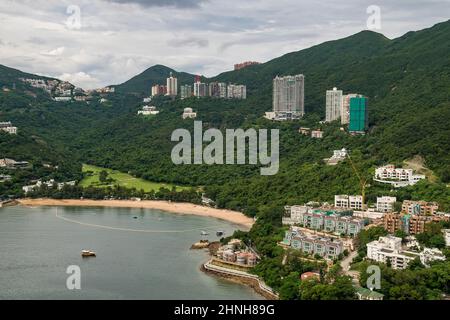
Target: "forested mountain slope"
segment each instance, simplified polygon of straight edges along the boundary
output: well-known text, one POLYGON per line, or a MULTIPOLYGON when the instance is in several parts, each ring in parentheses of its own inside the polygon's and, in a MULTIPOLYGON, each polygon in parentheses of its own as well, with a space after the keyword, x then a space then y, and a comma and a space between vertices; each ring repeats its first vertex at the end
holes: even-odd
MULTIPOLYGON (((117 93, 108 97, 110 104, 58 103, 32 100, 30 107, 24 102, 18 107, 0 96, 2 114, 0 120, 11 119, 24 130, 62 148, 74 155, 74 160, 114 168, 152 180, 189 185, 204 185, 209 194, 223 206, 256 213, 264 205, 280 205, 312 200, 330 201, 335 193, 360 193, 357 179, 348 162, 344 162, 334 167, 324 166, 322 159, 330 156, 333 150, 344 147, 352 150, 362 172, 370 177, 374 167, 389 162, 399 163, 415 155, 421 155, 438 178, 437 183, 422 183, 412 188, 399 191, 399 198, 425 198, 450 204, 446 183, 450 182, 450 63, 448 56, 450 45, 450 22, 446 21, 425 30, 409 33, 392 41, 377 33, 365 31, 346 38, 328 42, 280 57, 263 64, 221 74, 205 81, 220 81, 247 84, 249 99, 240 101, 190 98, 182 101, 159 98, 152 101, 162 113, 152 118, 137 117, 136 112, 142 105, 141 98, 149 95, 150 85, 164 82, 169 73, 174 72, 180 84, 193 82, 194 76, 184 73, 176 73, 171 69, 160 65, 152 67, 121 85, 117 86, 117 93), (280 171, 277 176, 261 177, 256 166, 210 166, 204 165, 176 166, 171 162, 170 153, 174 143, 170 141, 171 132, 178 128, 192 129, 193 121, 180 119, 184 107, 193 107, 206 128, 277 128, 281 130, 280 171), (335 86, 347 93, 361 93, 369 98, 370 133, 363 137, 353 137, 339 130, 339 124, 319 125, 318 121, 324 118, 326 90, 335 86), (264 112, 271 110, 272 79, 275 75, 305 74, 305 92, 306 118, 292 123, 273 123, 261 118, 264 112), (315 140, 298 134, 297 129, 302 125, 326 130, 324 140, 315 140)), ((368 191, 369 201, 377 195, 390 193, 388 188, 375 185, 368 191)))

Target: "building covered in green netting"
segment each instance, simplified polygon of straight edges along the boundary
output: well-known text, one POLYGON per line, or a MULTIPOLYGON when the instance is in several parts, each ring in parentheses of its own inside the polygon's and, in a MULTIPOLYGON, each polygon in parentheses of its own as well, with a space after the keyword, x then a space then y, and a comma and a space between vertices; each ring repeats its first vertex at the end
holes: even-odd
POLYGON ((352 97, 350 100, 349 115, 349 133, 356 133, 363 134, 367 131, 368 127, 368 101, 367 97, 361 96, 356 97, 352 97))

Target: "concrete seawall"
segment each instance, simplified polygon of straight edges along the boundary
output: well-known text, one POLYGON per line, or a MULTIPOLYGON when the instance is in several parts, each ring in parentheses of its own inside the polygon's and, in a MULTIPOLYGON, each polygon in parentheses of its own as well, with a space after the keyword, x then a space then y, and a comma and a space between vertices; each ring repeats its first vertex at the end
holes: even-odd
POLYGON ((269 300, 279 300, 278 294, 277 294, 259 278, 259 276, 251 274, 245 272, 222 267, 215 265, 211 264, 212 259, 201 265, 201 270, 206 273, 213 274, 232 281, 244 284, 249 286, 265 298, 269 300))

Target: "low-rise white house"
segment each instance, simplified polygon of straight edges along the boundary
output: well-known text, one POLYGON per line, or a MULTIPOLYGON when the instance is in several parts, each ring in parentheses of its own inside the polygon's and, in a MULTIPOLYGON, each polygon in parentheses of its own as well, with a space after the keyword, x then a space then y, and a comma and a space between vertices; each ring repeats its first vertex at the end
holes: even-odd
POLYGON ((137 114, 140 115, 154 115, 159 114, 159 111, 155 109, 157 108, 154 106, 147 106, 147 105, 143 107, 141 111, 140 109, 137 114))
POLYGON ((319 128, 318 130, 312 130, 311 133, 311 137, 314 138, 320 139, 323 138, 323 130, 322 132, 319 128))
POLYGON ((425 175, 418 174, 414 174, 413 170, 411 169, 396 168, 394 165, 387 165, 378 168, 375 170, 374 181, 382 183, 391 184, 395 187, 403 187, 416 184, 419 180, 425 179, 425 175))
POLYGON ((194 113, 192 108, 185 108, 183 113, 182 116, 183 119, 192 118, 196 118, 197 114, 195 111, 194 113))
POLYGON ((363 200, 362 195, 356 195, 352 196, 346 195, 335 195, 335 207, 337 208, 348 209, 361 210, 363 207, 363 200))
POLYGON ((52 180, 44 181, 44 182, 40 180, 34 185, 23 186, 22 189, 25 193, 28 193, 33 191, 45 185, 50 188, 56 185, 57 189, 60 190, 66 185, 74 186, 76 183, 76 181, 72 181, 60 183, 56 183, 54 179, 50 179, 52 180))
POLYGON ((402 239, 401 238, 388 235, 380 238, 367 244, 367 258, 379 262, 386 263, 390 262, 392 269, 405 269, 411 261, 413 261, 419 254, 406 254, 402 251, 401 244, 402 239))
POLYGON ((3 182, 8 181, 12 179, 13 178, 9 175, 0 174, 0 182, 3 182))
POLYGON ((424 249, 420 254, 420 260, 423 265, 427 267, 429 267, 429 263, 435 261, 445 261, 446 257, 443 255, 442 251, 436 248, 424 248, 424 249))
POLYGON ((72 100, 72 97, 70 96, 55 96, 53 99, 58 102, 68 102, 72 100))
POLYGON ((344 148, 343 148, 339 150, 334 150, 331 158, 327 158, 323 160, 329 165, 335 165, 339 162, 343 160, 347 157, 348 153, 346 149, 344 148))
POLYGON ((424 250, 419 253, 419 252, 410 251, 402 249, 402 239, 391 235, 380 238, 367 244, 367 258, 379 262, 386 263, 390 262, 392 269, 405 269, 409 263, 418 257, 424 266, 429 267, 429 263, 433 261, 445 261, 445 257, 440 250, 433 248, 424 248, 424 250))
POLYGON ((393 212, 395 203, 397 201, 396 197, 387 196, 383 196, 381 197, 377 197, 377 205, 376 205, 378 213, 379 212, 393 212))
POLYGON ((17 127, 12 126, 12 123, 10 122, 0 122, 0 130, 4 131, 10 134, 17 134, 17 127))
POLYGON ((445 230, 441 230, 443 231, 445 240, 446 246, 450 246, 450 229, 443 229, 445 230))
POLYGON ((5 158, 0 158, 0 167, 4 167, 9 169, 24 168, 29 166, 30 165, 29 162, 25 161, 17 161, 13 159, 5 158))

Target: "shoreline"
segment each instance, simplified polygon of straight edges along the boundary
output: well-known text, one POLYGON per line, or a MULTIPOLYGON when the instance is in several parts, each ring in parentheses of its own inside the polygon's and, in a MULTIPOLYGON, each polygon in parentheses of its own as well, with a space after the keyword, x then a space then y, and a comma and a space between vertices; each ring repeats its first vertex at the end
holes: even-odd
POLYGON ((242 227, 248 232, 254 223, 254 219, 246 216, 241 212, 224 209, 219 209, 183 202, 172 202, 161 200, 144 200, 140 201, 126 200, 116 200, 64 199, 56 199, 42 198, 34 199, 27 198, 18 200, 18 204, 25 206, 61 206, 84 207, 109 207, 132 208, 140 208, 162 210, 170 213, 194 215, 215 218, 233 223, 242 227))
POLYGON ((202 263, 199 269, 206 274, 212 276, 224 279, 237 284, 244 285, 250 288, 257 294, 262 297, 266 300, 276 300, 280 299, 274 294, 262 289, 258 280, 251 278, 245 277, 230 273, 207 269, 205 266, 208 262, 204 262, 206 263, 202 263))

